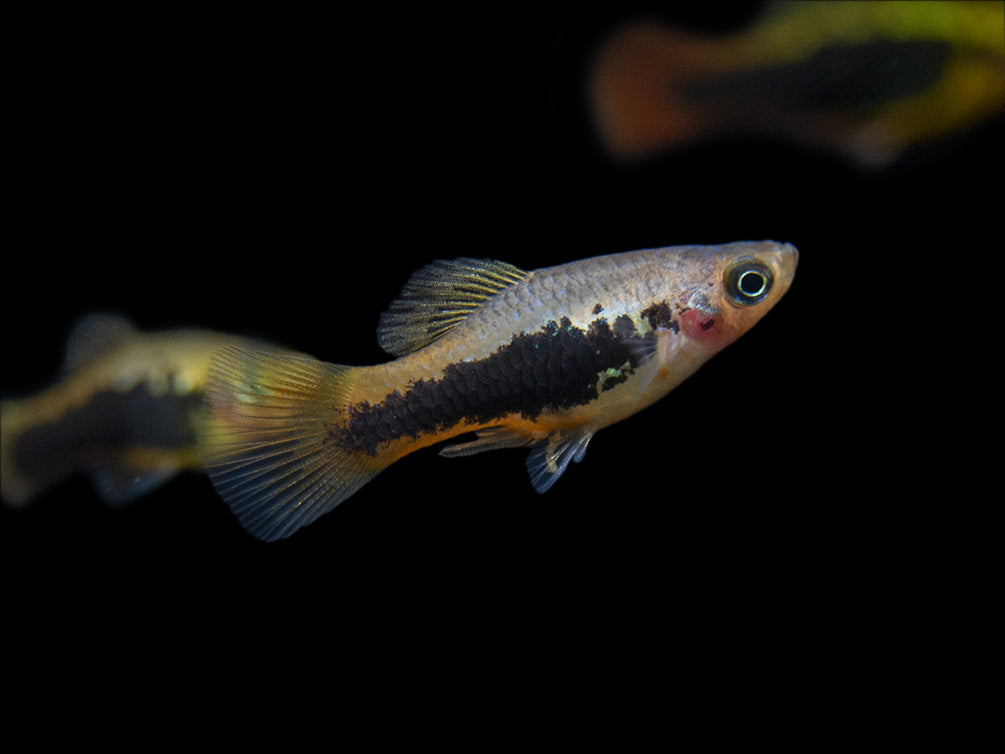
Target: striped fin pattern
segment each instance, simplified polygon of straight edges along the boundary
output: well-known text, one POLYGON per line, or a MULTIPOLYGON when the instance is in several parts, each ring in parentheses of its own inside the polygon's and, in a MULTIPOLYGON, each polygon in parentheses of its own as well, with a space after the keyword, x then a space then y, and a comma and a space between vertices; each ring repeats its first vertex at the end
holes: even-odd
POLYGON ((249 351, 231 346, 216 353, 207 385, 207 419, 203 441, 203 460, 213 484, 248 531, 266 541, 284 538, 326 513, 350 496, 382 469, 375 460, 362 454, 348 453, 332 440, 332 429, 342 423, 347 391, 354 369, 299 356, 249 351))
POLYGON ((460 258, 455 260, 442 260, 431 263, 414 273, 400 295, 382 316, 378 330, 378 342, 383 349, 394 356, 405 356, 437 340, 459 324, 476 308, 502 291, 526 278, 530 273, 507 263, 488 259, 460 258))

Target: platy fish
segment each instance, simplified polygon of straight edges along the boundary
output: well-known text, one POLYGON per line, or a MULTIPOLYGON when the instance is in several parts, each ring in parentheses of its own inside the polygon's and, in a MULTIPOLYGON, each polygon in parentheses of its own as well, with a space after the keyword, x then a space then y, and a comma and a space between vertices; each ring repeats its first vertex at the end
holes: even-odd
POLYGON ((380 365, 355 367, 325 363, 316 359, 228 346, 216 352, 207 382, 203 461, 214 484, 248 531, 264 540, 282 539, 336 506, 397 460, 421 448, 474 432, 474 437, 440 450, 442 455, 456 457, 502 448, 530 447, 527 466, 534 489, 548 491, 572 461, 581 461, 595 433, 653 404, 755 324, 790 289, 799 255, 792 245, 767 241, 650 249, 598 257, 528 272, 504 262, 469 258, 435 262, 416 272, 379 322, 378 343, 397 359, 380 365))
POLYGON ((99 492, 109 502, 122 503, 144 494, 181 471, 200 468, 197 446, 203 414, 203 391, 212 356, 222 345, 235 344, 262 349, 271 348, 262 342, 207 330, 177 330, 153 333, 141 332, 119 315, 95 314, 78 321, 68 341, 63 378, 51 387, 33 396, 0 402, 0 495, 9 505, 20 506, 73 473, 90 473, 99 492))
POLYGON ((1005 2, 843 0, 839 2, 769 2, 762 18, 752 27, 731 34, 701 35, 642 20, 619 29, 602 46, 590 71, 588 84, 597 131, 610 154, 622 159, 638 159, 659 151, 726 136, 769 137, 840 151, 865 167, 885 167, 909 149, 964 131, 1005 111, 1005 2))

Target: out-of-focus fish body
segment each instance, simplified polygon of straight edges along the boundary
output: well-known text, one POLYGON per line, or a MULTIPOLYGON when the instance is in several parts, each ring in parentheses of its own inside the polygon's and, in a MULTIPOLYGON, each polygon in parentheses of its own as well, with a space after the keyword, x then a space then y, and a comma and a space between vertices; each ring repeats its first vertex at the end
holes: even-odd
POLYGON ((597 130, 610 153, 623 159, 637 159, 660 151, 723 136, 769 136, 840 151, 867 167, 887 166, 910 148, 965 130, 1005 110, 1005 2, 847 0, 840 2, 778 2, 770 4, 762 20, 744 31, 707 37, 644 21, 617 30, 601 49, 590 71, 589 88, 597 130))
POLYGON ((392 462, 418 449, 474 431, 478 438, 443 449, 444 456, 459 456, 498 448, 530 446, 528 468, 534 488, 545 492, 573 460, 580 461, 593 434, 655 402, 757 322, 791 286, 798 256, 794 247, 769 241, 701 247, 672 247, 604 256, 531 272, 495 261, 467 259, 435 263, 417 272, 382 320, 378 335, 383 348, 399 358, 379 366, 353 367, 226 347, 216 357, 207 388, 207 426, 204 461, 216 487, 251 533, 267 540, 284 537, 336 506, 392 462))
POLYGON ((91 315, 78 322, 69 340, 64 375, 56 384, 36 395, 0 403, 0 487, 6 503, 20 506, 73 473, 90 472, 101 495, 110 502, 124 502, 144 493, 183 470, 200 467, 197 448, 205 382, 213 352, 225 345, 242 344, 249 347, 256 341, 206 330, 177 330, 153 333, 141 332, 123 318, 113 315, 91 315))

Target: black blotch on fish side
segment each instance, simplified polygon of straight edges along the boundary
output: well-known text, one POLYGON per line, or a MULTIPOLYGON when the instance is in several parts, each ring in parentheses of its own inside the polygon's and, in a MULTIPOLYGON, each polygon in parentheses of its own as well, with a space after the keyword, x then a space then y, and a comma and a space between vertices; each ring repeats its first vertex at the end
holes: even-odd
POLYGON ((406 391, 390 393, 380 404, 361 403, 350 407, 348 425, 334 430, 333 439, 349 451, 361 451, 374 456, 382 445, 401 438, 436 433, 464 421, 486 424, 514 413, 532 420, 545 411, 556 411, 586 404, 598 397, 599 393, 625 381, 638 365, 644 349, 637 347, 644 336, 638 336, 630 318, 619 316, 613 332, 605 318, 595 319, 586 330, 573 326, 568 318, 550 322, 538 332, 518 336, 490 356, 480 360, 449 365, 440 379, 414 381, 406 391))
POLYGON ((626 314, 622 314, 614 321, 613 332, 615 337, 619 339, 625 339, 635 337, 636 333, 636 328, 634 323, 630 316, 626 314))
POLYGON ((876 106, 895 98, 921 95, 936 84, 952 57, 952 45, 945 40, 878 40, 869 42, 824 47, 807 59, 723 76, 715 80, 705 79, 685 86, 685 92, 695 103, 711 106, 718 101, 761 103, 769 100, 795 107, 812 108, 863 108, 876 106))
POLYGON ((671 309, 668 302, 664 301, 653 304, 641 311, 640 315, 642 319, 646 321, 653 330, 662 329, 670 329, 676 334, 679 330, 678 324, 673 318, 671 309))

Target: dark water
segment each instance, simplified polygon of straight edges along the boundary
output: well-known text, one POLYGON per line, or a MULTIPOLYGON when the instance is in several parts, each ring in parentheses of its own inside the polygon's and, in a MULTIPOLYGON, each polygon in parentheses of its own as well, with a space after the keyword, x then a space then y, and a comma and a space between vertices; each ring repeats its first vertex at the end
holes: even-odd
POLYGON ((30 391, 56 374, 66 332, 79 315, 96 310, 122 311, 143 328, 194 325, 258 335, 342 364, 385 359, 375 344, 377 318, 416 267, 436 258, 486 255, 530 269, 603 253, 655 246, 768 238, 795 243, 802 253, 794 288, 758 326, 660 404, 594 437, 586 457, 543 497, 532 492, 520 450, 445 460, 429 450, 403 460, 330 515, 285 542, 263 546, 244 533, 202 476, 183 477, 129 508, 107 509, 83 479, 70 480, 24 511, 0 510, 0 548, 11 608, 26 614, 41 596, 62 614, 118 615, 124 604, 138 603, 153 627, 162 609, 186 625, 232 599, 236 610, 307 614, 328 605, 338 616, 322 627, 333 636, 368 607, 393 613, 397 627, 462 615, 465 641, 494 627, 559 625, 555 637, 612 624, 616 644, 636 634, 655 653, 677 625, 685 645, 733 645, 731 626, 781 656, 821 639, 834 603, 884 616, 895 594, 914 594, 954 538, 968 460, 955 454, 956 374, 969 372, 964 339, 983 326, 974 304, 995 293, 1002 132, 1000 122, 883 173, 864 173, 837 157, 774 143, 717 143, 627 168, 610 165, 596 149, 579 90, 584 57, 616 15, 495 9, 453 24, 449 13, 356 11, 324 17, 138 18, 124 34, 91 17, 38 25, 19 70, 12 231, 4 259, 4 396, 30 391), (803 627, 781 639, 776 627, 803 627))

